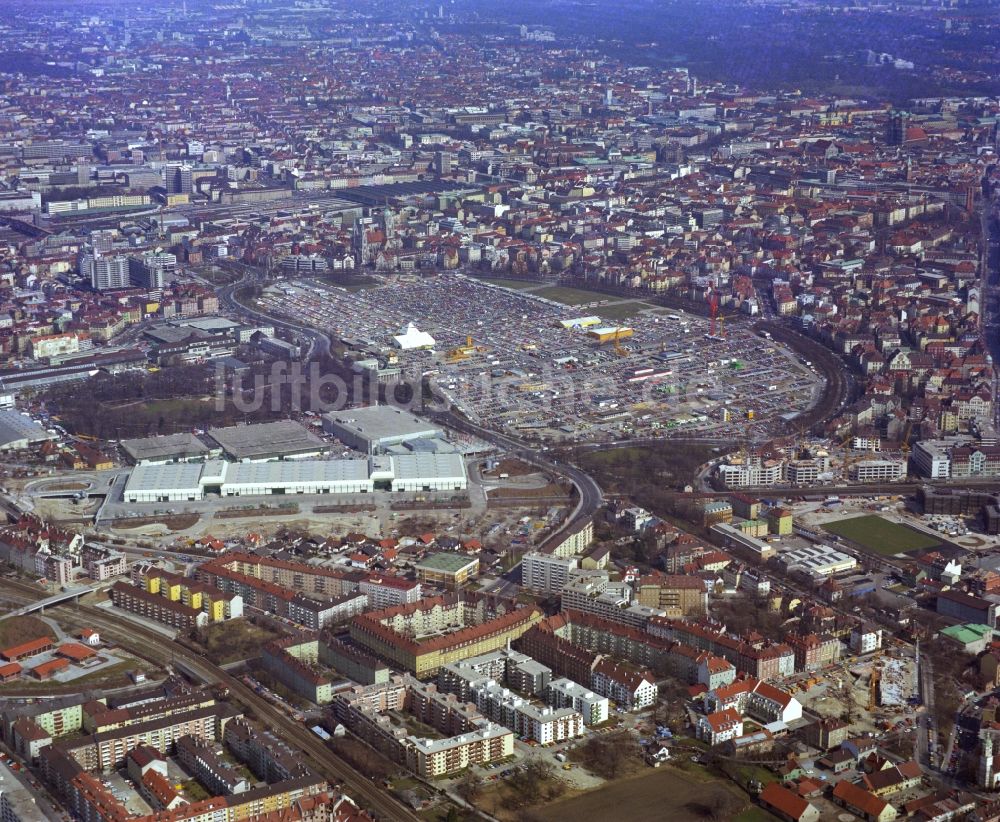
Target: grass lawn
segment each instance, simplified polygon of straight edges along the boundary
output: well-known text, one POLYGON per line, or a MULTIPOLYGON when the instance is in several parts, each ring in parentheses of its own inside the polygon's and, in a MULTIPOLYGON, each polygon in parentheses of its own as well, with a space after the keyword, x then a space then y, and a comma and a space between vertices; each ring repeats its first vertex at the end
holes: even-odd
POLYGON ((545 284, 539 281, 498 278, 477 278, 486 283, 515 290, 523 290, 535 288, 545 284))
POLYGON ((740 784, 745 787, 751 779, 755 779, 765 786, 772 782, 779 781, 779 777, 767 768, 751 763, 729 763, 734 767, 736 775, 740 784))
POLYGON ((651 307, 648 304, 636 301, 627 301, 623 302, 601 307, 595 310, 595 314, 606 320, 617 321, 634 317, 642 311, 651 307))
POLYGON ((940 545, 941 539, 889 521, 877 515, 865 515, 827 523, 823 526, 824 530, 853 542, 867 552, 884 556, 927 550, 940 545))
POLYGON ((9 617, 0 623, 0 648, 7 648, 45 636, 54 639, 55 635, 53 629, 42 620, 32 616, 9 617))
POLYGON ((602 293, 583 290, 576 288, 560 286, 550 286, 532 292, 536 295, 571 306, 579 305, 611 299, 608 295, 602 293))
POLYGON ((199 802, 209 798, 211 796, 205 788, 195 779, 190 779, 180 783, 183 787, 182 789, 185 796, 192 802, 199 802))

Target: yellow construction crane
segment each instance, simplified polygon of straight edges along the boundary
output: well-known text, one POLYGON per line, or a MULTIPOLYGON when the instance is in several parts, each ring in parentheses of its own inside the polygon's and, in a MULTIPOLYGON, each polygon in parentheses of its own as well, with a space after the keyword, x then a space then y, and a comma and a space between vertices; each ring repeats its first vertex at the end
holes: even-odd
POLYGON ((475 345, 472 336, 468 335, 464 346, 459 346, 448 351, 446 355, 446 362, 451 364, 461 362, 467 359, 474 353, 482 353, 486 351, 485 347, 475 345))
POLYGON ((620 340, 621 340, 622 328, 618 327, 615 331, 614 342, 614 350, 617 355, 622 357, 629 356, 629 351, 622 346, 620 340))
POLYGON ((901 450, 905 458, 908 458, 911 448, 909 443, 912 432, 912 420, 908 420, 905 427, 901 450))
POLYGON ((872 713, 876 708, 878 701, 878 688, 881 677, 881 668, 873 666, 869 684, 869 696, 867 710, 872 713))

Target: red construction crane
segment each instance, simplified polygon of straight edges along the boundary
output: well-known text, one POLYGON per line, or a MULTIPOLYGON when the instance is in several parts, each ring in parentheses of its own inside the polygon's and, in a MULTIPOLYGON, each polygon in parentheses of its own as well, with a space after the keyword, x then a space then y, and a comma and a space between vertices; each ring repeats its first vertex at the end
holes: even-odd
POLYGON ((717 291, 713 288, 709 296, 709 305, 711 322, 710 325, 710 335, 714 337, 716 333, 716 318, 718 313, 719 303, 719 296, 717 291))

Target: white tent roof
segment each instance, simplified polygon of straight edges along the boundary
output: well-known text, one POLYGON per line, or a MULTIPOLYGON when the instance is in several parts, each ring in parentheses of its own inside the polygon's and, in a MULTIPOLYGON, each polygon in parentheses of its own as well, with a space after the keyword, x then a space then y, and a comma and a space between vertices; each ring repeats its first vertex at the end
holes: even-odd
POLYGON ((430 348, 435 345, 435 340, 431 335, 418 329, 415 324, 411 322, 396 335, 393 338, 400 349, 430 348))

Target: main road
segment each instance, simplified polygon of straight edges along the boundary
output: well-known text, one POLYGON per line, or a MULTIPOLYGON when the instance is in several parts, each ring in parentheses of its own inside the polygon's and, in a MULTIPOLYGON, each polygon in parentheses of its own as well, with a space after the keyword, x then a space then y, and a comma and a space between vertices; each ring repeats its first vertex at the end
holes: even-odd
POLYGON ((251 278, 253 270, 248 266, 238 264, 244 272, 243 279, 220 288, 217 292, 220 305, 237 316, 246 316, 258 321, 294 332, 310 340, 310 346, 303 360, 318 359, 330 354, 331 342, 328 336, 314 327, 299 324, 283 319, 276 318, 240 303, 235 296, 238 289, 255 284, 256 280, 251 278))
POLYGON ((568 479, 577 488, 578 500, 575 509, 549 537, 549 541, 559 535, 569 532, 578 524, 592 517, 603 504, 603 493, 597 482, 588 474, 573 464, 548 458, 537 446, 528 444, 517 438, 481 426, 450 411, 432 411, 427 415, 437 422, 461 433, 476 437, 505 450, 524 461, 568 479))

